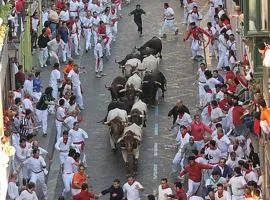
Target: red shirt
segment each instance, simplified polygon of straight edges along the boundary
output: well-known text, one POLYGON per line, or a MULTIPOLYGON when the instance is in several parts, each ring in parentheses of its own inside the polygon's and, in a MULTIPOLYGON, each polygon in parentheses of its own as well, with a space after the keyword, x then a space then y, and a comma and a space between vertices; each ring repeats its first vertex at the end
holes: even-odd
POLYGON ((176 192, 176 196, 178 200, 187 200, 187 196, 185 191, 183 190, 185 189, 177 189, 176 192))
POLYGON ((61 12, 64 8, 65 4, 63 2, 59 1, 56 3, 57 10, 58 8, 61 12))
POLYGON ((228 85, 230 86, 226 89, 229 91, 233 93, 235 93, 237 86, 235 83, 230 84, 232 85, 228 85))
POLYGON ((203 140, 203 136, 205 132, 207 132, 211 134, 212 132, 213 131, 209 128, 211 127, 209 127, 202 122, 201 121, 198 125, 194 120, 191 124, 191 136, 193 136, 195 141, 199 141, 203 140))
POLYGON ((227 71, 225 76, 226 80, 233 79, 231 80, 235 79, 236 76, 235 75, 232 71, 227 71))
POLYGON ((235 106, 232 111, 232 116, 233 124, 235 125, 239 125, 243 124, 243 119, 240 119, 240 118, 243 114, 245 111, 245 109, 243 107, 239 106, 235 106))
POLYGON ((185 166, 183 171, 179 174, 180 177, 187 173, 189 174, 189 179, 190 179, 195 182, 201 182, 202 176, 202 170, 205 169, 211 169, 214 167, 210 165, 206 165, 199 163, 195 162, 195 163, 191 165, 192 164, 189 164, 185 166))
POLYGON ((199 27, 197 27, 193 29, 191 28, 190 28, 185 38, 186 41, 192 34, 193 38, 193 39, 198 40, 199 40, 199 34, 203 33, 204 34, 208 36, 210 39, 211 37, 211 36, 208 32, 203 29, 199 27))
POLYGON ((223 99, 219 102, 219 106, 223 111, 227 111, 231 108, 230 107, 228 103, 228 100, 225 98, 223 99))
POLYGON ((102 27, 103 26, 99 26, 98 29, 98 34, 101 34, 104 35, 102 34, 106 35, 106 26, 102 27))
POLYGON ((80 193, 74 196, 73 195, 73 200, 89 200, 94 199, 95 195, 93 192, 89 192, 85 190, 82 190, 80 193))

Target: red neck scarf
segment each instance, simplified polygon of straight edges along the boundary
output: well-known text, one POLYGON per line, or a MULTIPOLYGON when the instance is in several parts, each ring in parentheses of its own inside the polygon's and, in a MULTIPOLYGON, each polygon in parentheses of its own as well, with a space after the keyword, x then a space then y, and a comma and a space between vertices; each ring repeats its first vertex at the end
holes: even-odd
POLYGON ((220 140, 223 136, 224 135, 217 134, 218 140, 220 140))
POLYGON ((221 193, 222 192, 218 192, 218 198, 222 198, 223 196, 223 192, 221 193))
POLYGON ((166 189, 169 188, 169 184, 167 183, 165 184, 163 184, 161 185, 162 189, 166 189))
POLYGON ((134 184, 132 183, 136 182, 134 180, 131 184, 129 183, 128 183, 130 186, 134 184))
POLYGON ((66 144, 67 144, 68 138, 67 136, 67 138, 63 138, 63 143, 66 144))

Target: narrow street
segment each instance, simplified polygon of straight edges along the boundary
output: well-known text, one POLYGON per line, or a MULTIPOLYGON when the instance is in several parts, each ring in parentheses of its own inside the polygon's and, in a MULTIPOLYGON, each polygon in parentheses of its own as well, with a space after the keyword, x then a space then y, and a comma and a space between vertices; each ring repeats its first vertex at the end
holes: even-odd
MULTIPOLYGON (((118 178, 124 183, 126 173, 122 156, 120 151, 113 153, 110 147, 108 133, 108 127, 97 122, 104 118, 106 114, 107 107, 111 99, 110 94, 104 86, 106 84, 110 84, 114 77, 121 74, 121 72, 114 60, 124 58, 127 53, 131 52, 134 46, 139 46, 154 36, 158 36, 158 32, 160 28, 163 10, 163 5, 164 1, 159 0, 155 1, 132 1, 131 4, 124 8, 122 12, 123 17, 119 23, 118 28, 118 37, 112 46, 112 54, 109 60, 104 59, 104 72, 108 75, 101 79, 96 79, 94 69, 94 59, 92 50, 83 54, 81 58, 76 60, 82 67, 86 67, 87 74, 81 74, 81 79, 83 86, 85 110, 83 112, 83 121, 80 126, 89 133, 89 137, 86 148, 88 168, 89 182, 95 192, 99 192, 110 185, 113 179, 118 178), (132 18, 127 15, 139 3, 147 14, 143 17, 144 37, 140 38, 138 36, 136 26, 132 18)), ((147 126, 144 130, 139 161, 137 180, 143 184, 145 188, 144 194, 152 193, 157 187, 162 177, 169 177, 171 170, 171 163, 174 153, 172 150, 165 149, 165 145, 171 144, 175 142, 175 136, 169 130, 171 123, 167 116, 169 109, 173 107, 177 100, 181 99, 190 109, 193 114, 196 101, 196 87, 192 86, 197 69, 197 63, 193 63, 190 59, 191 54, 189 42, 185 44, 182 40, 186 30, 185 26, 181 24, 183 11, 178 2, 169 2, 176 14, 176 24, 179 28, 180 35, 175 36, 173 32, 169 33, 167 39, 163 40, 163 57, 161 62, 160 69, 165 75, 167 79, 167 90, 164 100, 159 100, 159 104, 154 108, 149 108, 147 126)), ((62 178, 59 173, 56 187, 55 198, 60 195, 63 188, 62 178)), ((109 197, 103 197, 104 200, 109 197)))

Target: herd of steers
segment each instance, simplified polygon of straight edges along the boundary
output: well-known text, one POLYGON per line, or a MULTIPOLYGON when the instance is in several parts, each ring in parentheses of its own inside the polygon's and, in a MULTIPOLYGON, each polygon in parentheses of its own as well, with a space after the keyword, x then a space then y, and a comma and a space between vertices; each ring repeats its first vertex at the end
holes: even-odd
POLYGON ((108 106, 108 111, 107 115, 103 121, 104 124, 108 125, 111 148, 115 151, 120 147, 126 168, 128 174, 136 174, 138 162, 140 145, 142 140, 143 132, 143 127, 146 127, 147 113, 147 106, 154 106, 158 97, 158 90, 161 89, 163 98, 166 90, 166 79, 162 72, 159 69, 159 63, 162 56, 161 52, 162 50, 162 44, 161 39, 157 37, 154 37, 139 48, 134 47, 131 53, 127 55, 122 61, 115 61, 122 70, 122 74, 114 78, 110 86, 104 86, 110 91, 112 100, 108 106))

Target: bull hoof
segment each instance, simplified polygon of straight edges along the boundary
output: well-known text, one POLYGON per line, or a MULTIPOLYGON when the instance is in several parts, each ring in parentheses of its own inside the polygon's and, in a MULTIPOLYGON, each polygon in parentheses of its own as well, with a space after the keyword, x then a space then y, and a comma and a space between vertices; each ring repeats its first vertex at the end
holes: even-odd
POLYGON ((143 127, 146 127, 146 124, 143 124, 143 127))
POLYGON ((112 150, 115 154, 117 152, 117 148, 113 148, 112 150))

